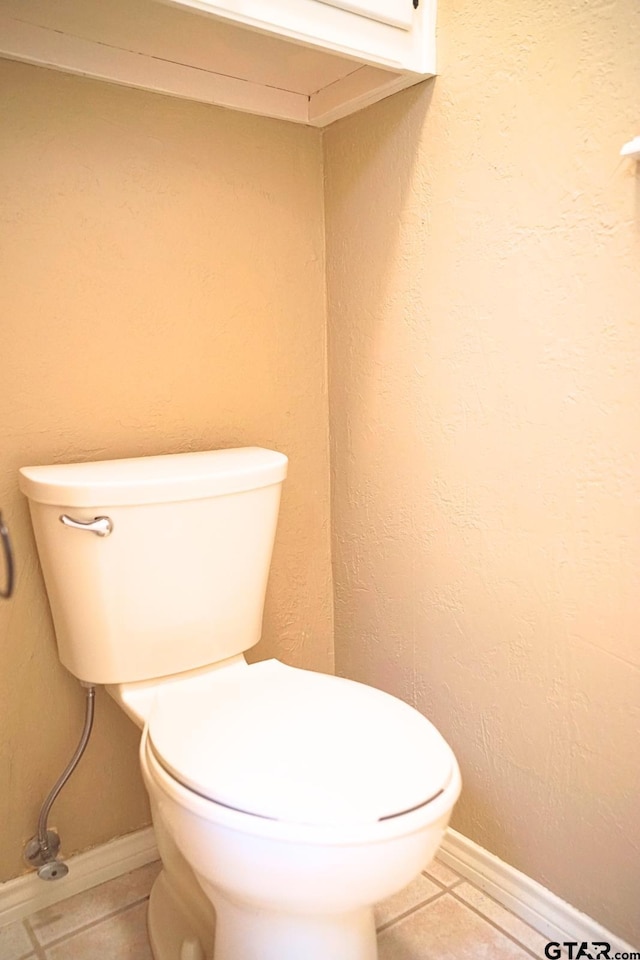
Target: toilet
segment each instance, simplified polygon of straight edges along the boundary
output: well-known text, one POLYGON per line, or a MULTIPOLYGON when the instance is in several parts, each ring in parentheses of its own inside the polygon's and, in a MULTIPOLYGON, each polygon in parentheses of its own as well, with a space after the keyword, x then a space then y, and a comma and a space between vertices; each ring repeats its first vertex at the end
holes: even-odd
POLYGON ((376 960, 374 905, 407 885, 434 858, 460 790, 460 775, 453 752, 432 724, 415 709, 384 692, 353 681, 296 668, 272 659, 248 665, 243 654, 260 640, 264 602, 287 458, 281 453, 254 447, 97 462, 26 467, 20 471, 20 489, 27 496, 62 663, 84 684, 102 684, 141 730, 140 761, 163 867, 152 889, 147 922, 154 960, 376 960))

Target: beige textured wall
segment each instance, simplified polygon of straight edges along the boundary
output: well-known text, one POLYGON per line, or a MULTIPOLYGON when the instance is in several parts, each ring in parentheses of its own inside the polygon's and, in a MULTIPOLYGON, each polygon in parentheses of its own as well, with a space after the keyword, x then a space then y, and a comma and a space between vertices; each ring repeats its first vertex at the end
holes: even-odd
POLYGON ((325 141, 336 642, 337 672, 380 686, 409 700, 430 716, 449 739, 461 762, 465 787, 452 825, 633 942, 640 942, 640 306, 640 174, 617 156, 622 144, 640 131, 640 7, 635 0, 532 3, 528 0, 441 0, 438 43, 441 76, 329 128, 325 141))
MULTIPOLYGON (((123 456, 256 443, 281 450, 291 456, 267 610, 265 638, 252 656, 279 655, 295 665, 332 669, 331 589, 328 518, 328 462, 321 144, 319 132, 157 96, 0 60, 1 118, 0 159, 2 252, 0 258, 0 505, 11 527, 18 560, 18 587, 14 601, 0 604, 0 720, 2 724, 0 782, 0 879, 22 872, 21 845, 34 831, 39 805, 74 748, 81 727, 82 694, 58 661, 24 499, 17 491, 16 470, 23 464, 123 456)), ((147 806, 137 764, 137 732, 107 696, 99 696, 95 733, 86 757, 54 808, 52 823, 59 827, 67 854, 147 823, 147 806)))

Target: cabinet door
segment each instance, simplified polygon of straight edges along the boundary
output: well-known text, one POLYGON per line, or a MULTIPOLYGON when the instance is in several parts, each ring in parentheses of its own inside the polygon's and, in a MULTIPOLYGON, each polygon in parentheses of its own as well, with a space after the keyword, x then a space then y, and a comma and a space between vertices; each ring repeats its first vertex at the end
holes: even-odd
POLYGON ((317 0, 317 1, 387 24, 408 30, 411 29, 414 11, 419 4, 413 0, 317 0))
MULTIPOLYGON (((215 17, 306 46, 347 57, 371 66, 429 75, 434 74, 435 0, 154 0, 176 6, 194 8, 215 17)), ((6 0, 0 0, 1 7, 6 0)))

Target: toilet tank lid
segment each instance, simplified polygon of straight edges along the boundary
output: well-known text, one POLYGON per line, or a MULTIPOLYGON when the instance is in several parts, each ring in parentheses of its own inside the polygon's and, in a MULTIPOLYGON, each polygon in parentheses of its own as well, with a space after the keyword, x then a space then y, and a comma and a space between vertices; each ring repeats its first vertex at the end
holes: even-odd
POLYGON ((193 452, 123 459, 24 467, 20 469, 19 484, 21 490, 31 501, 62 506, 85 507, 125 505, 193 500, 251 490, 281 482, 286 476, 288 459, 284 454, 257 447, 246 447, 211 451, 193 452))

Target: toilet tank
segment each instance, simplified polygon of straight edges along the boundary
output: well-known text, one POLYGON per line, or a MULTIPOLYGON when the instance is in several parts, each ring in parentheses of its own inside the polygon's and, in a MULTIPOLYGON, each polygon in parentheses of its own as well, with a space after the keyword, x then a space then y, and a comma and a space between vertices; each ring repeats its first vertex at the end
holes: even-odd
MULTIPOLYGON (((286 475, 287 459, 283 454, 259 448, 243 448, 96 462, 27 467, 20 469, 20 488, 28 498, 39 555, 54 622, 60 659, 76 677, 92 684, 121 683, 170 675, 220 661, 247 650, 260 640, 264 602, 277 521, 281 486, 286 475), (103 536, 88 527, 66 525, 70 522, 91 523, 100 517, 110 520, 111 531, 103 536)), ((101 520, 98 529, 110 526, 101 520)))

